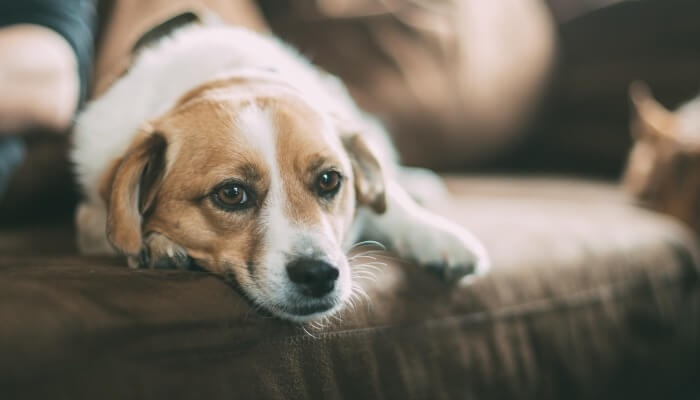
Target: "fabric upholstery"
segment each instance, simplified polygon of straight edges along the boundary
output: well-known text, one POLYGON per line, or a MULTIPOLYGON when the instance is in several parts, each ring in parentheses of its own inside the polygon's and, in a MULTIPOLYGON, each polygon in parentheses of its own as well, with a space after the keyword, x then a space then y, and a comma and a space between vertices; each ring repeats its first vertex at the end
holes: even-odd
POLYGON ((73 254, 71 229, 61 225, 47 229, 17 228, 0 232, 0 392, 11 398, 271 398, 275 399, 444 398, 572 399, 585 398, 694 398, 698 393, 700 291, 698 285, 697 239, 673 220, 629 205, 616 187, 602 183, 544 178, 452 178, 449 185, 456 197, 439 210, 472 229, 484 241, 493 258, 492 274, 471 284, 446 285, 417 267, 383 255, 388 264, 362 284, 369 297, 325 325, 302 327, 258 314, 229 286, 207 272, 127 269, 122 260, 79 257, 73 254))

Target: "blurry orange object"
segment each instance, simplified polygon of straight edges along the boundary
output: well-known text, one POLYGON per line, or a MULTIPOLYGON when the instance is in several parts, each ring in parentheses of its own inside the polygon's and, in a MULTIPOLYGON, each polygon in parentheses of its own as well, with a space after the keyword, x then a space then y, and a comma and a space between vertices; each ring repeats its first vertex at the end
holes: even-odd
POLYGON ((636 81, 630 88, 630 97, 636 112, 631 128, 635 143, 629 157, 624 179, 624 187, 646 207, 671 215, 685 222, 700 234, 700 97, 685 104, 675 111, 669 111, 652 97, 651 92, 645 84, 636 81))

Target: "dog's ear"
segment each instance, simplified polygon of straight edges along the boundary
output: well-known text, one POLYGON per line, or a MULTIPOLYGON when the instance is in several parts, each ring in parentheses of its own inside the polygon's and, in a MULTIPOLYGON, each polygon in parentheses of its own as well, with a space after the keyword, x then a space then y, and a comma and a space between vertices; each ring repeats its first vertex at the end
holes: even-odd
POLYGON ((354 177, 355 189, 358 205, 362 205, 367 206, 377 213, 381 214, 386 210, 385 187, 384 177, 380 163, 360 134, 354 133, 341 135, 341 139, 346 150, 350 158, 352 165, 354 177))
POLYGON ((117 160, 103 177, 100 186, 100 192, 107 205, 108 214, 106 231, 107 237, 113 246, 122 252, 130 256, 135 256, 139 254, 143 246, 142 229, 143 216, 149 212, 163 177, 165 168, 165 153, 167 145, 166 139, 160 134, 155 132, 143 131, 135 140, 121 159, 117 160))

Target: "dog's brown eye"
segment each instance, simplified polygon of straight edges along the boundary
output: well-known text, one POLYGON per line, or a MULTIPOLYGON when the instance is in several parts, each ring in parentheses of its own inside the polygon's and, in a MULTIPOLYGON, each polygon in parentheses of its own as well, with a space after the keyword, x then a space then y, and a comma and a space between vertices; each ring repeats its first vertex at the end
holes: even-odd
POLYGON ((335 194, 338 190, 340 186, 341 182, 341 177, 339 173, 334 171, 325 171, 319 175, 317 184, 319 193, 323 195, 327 196, 335 194))
POLYGON ((219 188, 215 193, 215 200, 221 205, 227 208, 235 209, 245 207, 248 200, 248 195, 245 189, 240 185, 233 183, 227 184, 219 188))

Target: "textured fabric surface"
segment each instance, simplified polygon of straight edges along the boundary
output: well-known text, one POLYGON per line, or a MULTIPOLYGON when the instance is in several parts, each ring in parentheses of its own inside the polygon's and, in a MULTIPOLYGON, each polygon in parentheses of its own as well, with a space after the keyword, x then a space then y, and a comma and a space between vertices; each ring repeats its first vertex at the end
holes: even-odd
POLYGON ((447 286, 412 265, 406 265, 386 255, 389 264, 376 273, 376 280, 362 282, 371 300, 360 302, 324 327, 301 327, 256 314, 229 286, 205 272, 126 269, 121 260, 77 257, 73 254, 71 229, 65 226, 3 230, 0 235, 0 391, 10 398, 320 398, 516 398, 521 399, 634 398, 696 398, 698 390, 700 300, 695 239, 674 221, 628 205, 616 187, 596 183, 529 178, 465 178, 449 180, 456 197, 440 210, 476 231, 493 256, 494 268, 489 276, 470 285, 447 286))

